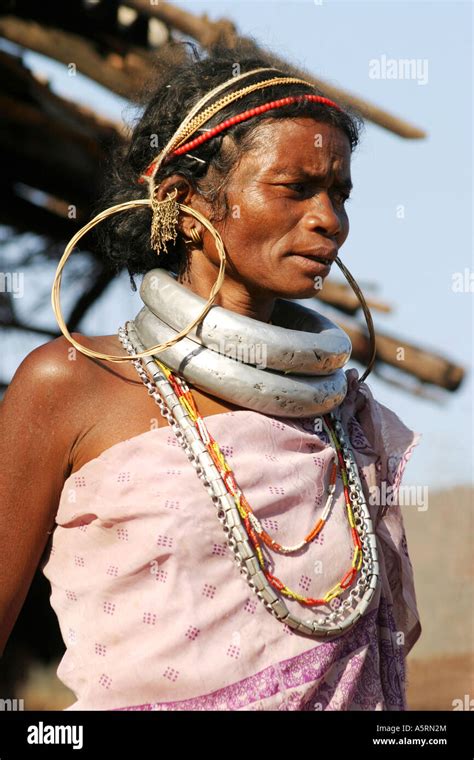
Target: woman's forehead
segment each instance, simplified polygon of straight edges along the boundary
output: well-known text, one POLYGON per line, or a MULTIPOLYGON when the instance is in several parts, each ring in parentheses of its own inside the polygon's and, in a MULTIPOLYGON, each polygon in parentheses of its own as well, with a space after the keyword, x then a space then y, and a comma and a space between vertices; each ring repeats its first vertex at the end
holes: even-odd
POLYGON ((257 128, 259 133, 254 148, 248 155, 250 162, 257 166, 260 174, 275 171, 282 176, 289 175, 297 168, 309 172, 331 166, 333 170, 349 172, 351 153, 349 139, 341 129, 336 126, 307 118, 277 119, 263 123, 257 128))

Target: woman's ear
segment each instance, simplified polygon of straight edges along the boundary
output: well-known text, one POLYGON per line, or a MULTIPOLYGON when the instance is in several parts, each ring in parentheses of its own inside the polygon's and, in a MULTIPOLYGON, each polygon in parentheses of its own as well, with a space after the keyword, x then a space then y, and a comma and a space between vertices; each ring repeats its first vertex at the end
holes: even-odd
POLYGON ((159 201, 165 200, 168 194, 173 192, 176 188, 177 192, 176 200, 180 203, 187 204, 195 193, 195 191, 191 184, 183 175, 177 173, 164 178, 155 189, 155 198, 159 201))
MULTIPOLYGON (((177 173, 167 177, 161 181, 155 190, 155 197, 157 201, 164 201, 169 194, 177 191, 175 200, 179 203, 185 205, 193 206, 197 195, 196 190, 188 179, 177 173)), ((178 232, 183 236, 184 242, 188 242, 193 241, 198 248, 200 241, 202 244, 203 227, 198 221, 184 210, 179 213, 177 225, 178 232)))
POLYGON ((178 229, 183 234, 184 242, 188 244, 193 243, 195 247, 202 248, 204 229, 202 224, 193 217, 184 213, 178 224, 178 229))

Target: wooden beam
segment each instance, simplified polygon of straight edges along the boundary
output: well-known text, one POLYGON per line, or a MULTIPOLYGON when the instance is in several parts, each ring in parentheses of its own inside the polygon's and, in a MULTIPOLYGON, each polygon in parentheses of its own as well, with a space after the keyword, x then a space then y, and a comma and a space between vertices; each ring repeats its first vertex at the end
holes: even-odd
MULTIPOLYGON (((376 329, 377 363, 382 363, 396 368, 413 376, 422 382, 429 383, 453 392, 461 385, 465 372, 464 368, 448 360, 442 356, 416 346, 403 339, 389 336, 376 329)), ((349 335, 353 348, 353 357, 365 366, 369 362, 370 347, 369 340, 365 330, 354 323, 336 319, 337 324, 349 335)))
POLYGON ((9 96, 21 101, 38 104, 43 111, 55 116, 62 123, 72 124, 77 131, 94 139, 111 140, 118 134, 122 135, 125 140, 128 135, 128 131, 123 123, 115 121, 101 115, 84 105, 58 95, 51 90, 48 81, 25 65, 21 57, 0 50, 0 73, 3 83, 2 94, 9 96))
POLYGON ((103 167, 108 158, 110 148, 123 144, 129 134, 120 125, 97 115, 90 109, 67 100, 51 92, 47 84, 38 80, 19 58, 0 51, 0 77, 5 84, 0 95, 0 106, 2 114, 0 121, 0 152, 2 163, 2 182, 7 186, 19 182, 23 183, 76 206, 76 214, 79 219, 82 210, 86 213, 94 193, 93 188, 98 187, 103 167))
MULTIPOLYGON (((321 290, 316 299, 334 307, 345 313, 353 316, 361 309, 361 305, 357 297, 350 287, 344 283, 332 282, 326 279, 321 290)), ((392 307, 386 303, 372 297, 364 293, 369 309, 381 312, 388 313, 392 311, 392 307)))
POLYGON ((74 65, 76 70, 98 82, 108 89, 126 97, 131 87, 127 70, 114 64, 107 66, 103 56, 97 52, 95 45, 81 37, 50 26, 46 27, 32 20, 24 20, 14 16, 5 16, 0 19, 0 35, 12 42, 61 62, 67 66, 74 65))
MULTIPOLYGON (((143 48, 129 46, 123 55, 104 45, 105 51, 100 53, 98 41, 93 41, 64 30, 38 23, 33 20, 25 20, 12 15, 0 16, 0 36, 16 44, 63 63, 65 66, 74 65, 76 70, 106 88, 125 98, 133 101, 139 98, 144 86, 161 60, 168 62, 181 60, 186 52, 178 46, 174 46, 170 43, 166 43, 156 51, 149 51, 143 48)), ((114 38, 108 34, 108 38, 111 43, 114 38)))
POLYGON ((0 224, 11 227, 18 233, 28 232, 43 236, 51 241, 65 241, 72 237, 82 224, 86 222, 85 214, 79 210, 76 219, 70 219, 53 211, 47 207, 42 207, 12 193, 12 187, 6 192, 2 186, 2 202, 0 206, 0 224))
POLYGON ((148 0, 124 0, 123 5, 130 7, 149 18, 158 18, 168 26, 177 29, 181 32, 196 39, 203 47, 209 48, 218 42, 222 42, 232 48, 238 36, 236 26, 230 21, 226 19, 211 21, 206 14, 198 16, 167 2, 152 3, 148 0))
POLYGON ((10 176, 14 171, 16 181, 20 181, 59 197, 64 197, 73 205, 86 205, 91 193, 91 180, 97 177, 98 166, 105 157, 104 149, 98 141, 82 135, 74 127, 61 124, 58 119, 44 113, 35 106, 0 95, 0 110, 4 113, 0 125, 0 143, 3 154, 3 168, 10 176), (62 193, 67 189, 67 194, 62 193))
MULTIPOLYGON (((163 0, 156 4, 146 0, 124 0, 123 4, 149 17, 156 17, 168 25, 195 38, 204 48, 209 49, 217 42, 222 42, 231 48, 238 42, 247 42, 248 49, 258 55, 269 56, 257 46, 253 40, 238 34, 234 25, 227 20, 211 21, 206 14, 199 16, 193 14, 163 0)), ((354 108, 366 119, 404 138, 413 139, 421 139, 427 136, 424 130, 403 120, 368 101, 330 84, 301 68, 290 66, 295 75, 312 82, 328 97, 346 106, 354 108)), ((288 61, 272 53, 272 65, 289 67, 288 61)))

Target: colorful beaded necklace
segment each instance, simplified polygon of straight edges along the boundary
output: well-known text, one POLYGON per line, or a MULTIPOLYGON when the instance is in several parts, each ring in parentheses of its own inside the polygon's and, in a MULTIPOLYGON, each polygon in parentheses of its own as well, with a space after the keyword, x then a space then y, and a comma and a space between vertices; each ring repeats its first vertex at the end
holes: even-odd
POLYGON ((313 541, 321 532, 326 523, 335 489, 337 470, 336 462, 334 460, 330 480, 328 502, 322 515, 312 530, 300 543, 293 547, 285 547, 276 542, 262 527, 237 483, 233 472, 219 446, 207 428, 203 418, 197 409, 192 393, 183 379, 176 375, 162 362, 155 358, 155 361, 172 387, 183 408, 187 411, 221 476, 229 494, 234 498, 249 539, 255 550, 261 567, 270 584, 284 595, 294 599, 307 606, 325 605, 352 585, 362 561, 362 548, 354 523, 354 518, 348 491, 348 484, 346 468, 341 454, 340 443, 334 431, 329 415, 322 416, 326 429, 336 449, 344 488, 348 518, 355 549, 351 567, 340 582, 321 599, 303 596, 292 590, 270 572, 262 550, 261 541, 278 553, 291 554, 313 541))

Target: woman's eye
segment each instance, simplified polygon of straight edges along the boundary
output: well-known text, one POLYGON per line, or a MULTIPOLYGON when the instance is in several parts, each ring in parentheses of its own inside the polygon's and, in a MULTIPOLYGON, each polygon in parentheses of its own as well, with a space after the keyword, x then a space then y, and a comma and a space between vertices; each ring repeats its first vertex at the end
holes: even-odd
MULTIPOLYGON (((303 182, 299 182, 297 183, 289 183, 285 186, 291 189, 298 193, 304 193, 309 191, 307 184, 303 182)), ((338 203, 344 204, 350 200, 350 196, 346 193, 341 191, 333 194, 336 198, 338 203)))
POLYGON ((305 192, 307 189, 306 183, 300 182, 298 183, 290 183, 286 185, 288 187, 295 190, 296 193, 305 192))
POLYGON ((334 198, 335 202, 340 205, 343 205, 350 200, 350 194, 345 191, 342 190, 338 191, 337 190, 332 193, 331 192, 331 197, 334 198))

